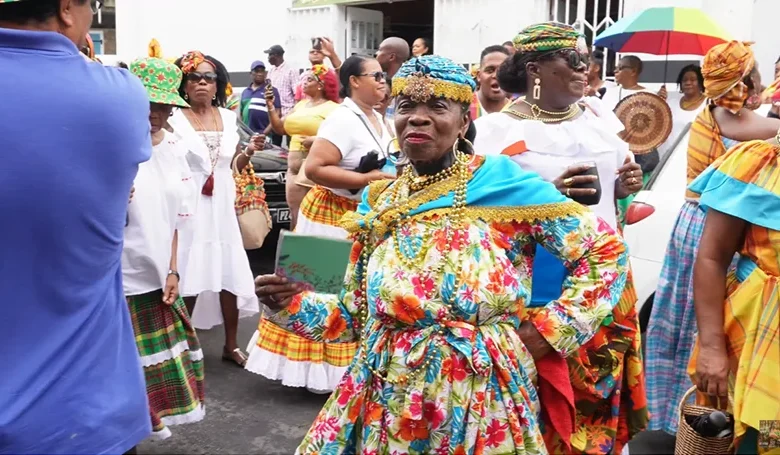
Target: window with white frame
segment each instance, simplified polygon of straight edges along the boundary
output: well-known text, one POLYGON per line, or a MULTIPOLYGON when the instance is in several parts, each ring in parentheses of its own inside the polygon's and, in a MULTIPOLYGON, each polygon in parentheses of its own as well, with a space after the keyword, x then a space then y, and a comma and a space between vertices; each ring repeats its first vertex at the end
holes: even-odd
MULTIPOLYGON (((625 0, 550 0, 550 19, 571 25, 578 29, 586 36, 588 43, 592 45, 593 39, 621 18, 624 14, 625 0)), ((602 77, 613 74, 617 55, 607 49, 602 49, 604 53, 604 64, 602 70, 602 77)))

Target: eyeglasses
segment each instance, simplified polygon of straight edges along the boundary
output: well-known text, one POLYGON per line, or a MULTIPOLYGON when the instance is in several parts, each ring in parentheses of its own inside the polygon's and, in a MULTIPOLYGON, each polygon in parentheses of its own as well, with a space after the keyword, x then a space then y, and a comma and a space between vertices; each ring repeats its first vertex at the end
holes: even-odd
POLYGON ((374 81, 380 82, 386 79, 386 73, 381 71, 376 72, 360 74, 359 76, 366 77, 372 77, 376 80, 374 81))
POLYGON ((199 83, 200 81, 204 80, 208 83, 214 83, 218 80, 218 75, 213 72, 199 73, 201 72, 191 72, 186 75, 187 81, 195 83, 199 83))
POLYGON ((93 15, 95 15, 102 9, 103 5, 103 1, 99 0, 90 0, 90 4, 91 10, 93 15))

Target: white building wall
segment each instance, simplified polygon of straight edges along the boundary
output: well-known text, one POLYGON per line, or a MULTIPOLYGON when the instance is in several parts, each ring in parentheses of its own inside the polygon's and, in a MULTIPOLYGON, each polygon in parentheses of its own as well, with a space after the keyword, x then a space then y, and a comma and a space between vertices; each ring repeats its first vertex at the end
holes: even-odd
POLYGON ((751 40, 756 42, 753 47, 762 77, 763 84, 768 86, 774 77, 774 65, 780 55, 780 34, 777 29, 777 18, 780 17, 780 0, 755 0, 753 7, 753 16, 750 22, 752 29, 751 40))
POLYGON ((524 26, 547 20, 549 16, 548 0, 435 0, 434 15, 434 35, 433 39, 437 54, 448 57, 459 63, 473 63, 478 61, 481 51, 488 46, 502 43, 512 39, 524 26))
POLYGON ((151 38, 156 38, 160 43, 165 57, 179 56, 190 50, 198 49, 220 60, 231 71, 248 71, 252 61, 267 58, 263 51, 274 44, 284 44, 288 34, 288 12, 289 0, 266 0, 262 2, 249 0, 116 0, 117 55, 127 60, 147 55, 147 48, 151 38))

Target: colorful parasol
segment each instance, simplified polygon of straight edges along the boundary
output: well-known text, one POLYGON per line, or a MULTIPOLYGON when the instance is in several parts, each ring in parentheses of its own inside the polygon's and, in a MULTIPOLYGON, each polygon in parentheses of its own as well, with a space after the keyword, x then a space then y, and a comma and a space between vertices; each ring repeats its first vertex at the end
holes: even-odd
POLYGON ((593 45, 607 48, 619 53, 644 53, 656 55, 704 55, 715 45, 731 40, 730 34, 714 21, 701 9, 676 7, 653 7, 623 18, 596 37, 593 45))

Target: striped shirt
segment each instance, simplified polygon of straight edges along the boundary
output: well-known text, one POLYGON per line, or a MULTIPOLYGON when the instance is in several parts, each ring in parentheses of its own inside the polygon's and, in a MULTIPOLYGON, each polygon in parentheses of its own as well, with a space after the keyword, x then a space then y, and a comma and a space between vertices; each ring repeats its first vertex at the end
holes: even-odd
POLYGON ((292 67, 287 62, 283 62, 281 65, 272 67, 267 76, 271 81, 273 86, 278 90, 281 103, 281 112, 282 116, 287 115, 293 108, 295 104, 295 87, 298 81, 299 76, 299 72, 292 67))

